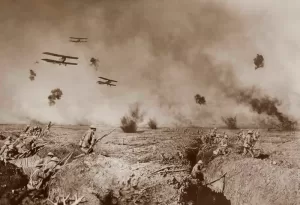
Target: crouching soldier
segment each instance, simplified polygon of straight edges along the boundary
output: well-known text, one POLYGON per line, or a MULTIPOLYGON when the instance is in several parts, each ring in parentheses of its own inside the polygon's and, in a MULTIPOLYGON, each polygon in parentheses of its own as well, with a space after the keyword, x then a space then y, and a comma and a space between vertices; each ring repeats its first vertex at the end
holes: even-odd
POLYGON ((57 158, 59 157, 52 157, 49 162, 45 165, 43 169, 47 176, 47 177, 53 173, 54 172, 60 169, 60 165, 58 163, 61 161, 57 158))
POLYGON ((204 168, 204 164, 202 160, 199 160, 193 168, 191 173, 191 177, 196 180, 197 184, 197 185, 201 185, 204 180, 204 176, 202 170, 204 168))
POLYGON ((45 179, 47 175, 44 172, 42 168, 42 164, 37 164, 36 167, 37 168, 31 175, 29 179, 29 181, 27 185, 27 189, 30 190, 38 190, 40 189, 44 179, 45 179))
POLYGON ((79 143, 79 145, 82 151, 87 154, 93 151, 93 146, 96 140, 95 135, 96 127, 92 125, 88 131, 83 135, 79 143))
POLYGON ((55 155, 51 152, 49 152, 46 157, 41 159, 37 161, 37 164, 42 164, 43 167, 45 167, 51 160, 54 156, 55 155))

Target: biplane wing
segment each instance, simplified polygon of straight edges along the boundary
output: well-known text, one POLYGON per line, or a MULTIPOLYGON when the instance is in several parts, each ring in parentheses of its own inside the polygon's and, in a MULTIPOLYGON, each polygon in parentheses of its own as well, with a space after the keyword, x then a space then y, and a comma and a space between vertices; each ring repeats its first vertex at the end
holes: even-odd
POLYGON ((50 55, 58 57, 62 57, 72 59, 78 59, 78 57, 67 56, 53 53, 47 52, 43 52, 43 54, 50 55))
POLYGON ((117 81, 109 79, 102 77, 97 77, 111 82, 117 82, 117 81))
POLYGON ((87 38, 75 37, 68 37, 71 39, 89 39, 87 38))
POLYGON ((51 63, 59 64, 70 65, 77 65, 77 63, 63 62, 50 59, 41 59, 41 60, 51 63))
POLYGON ((81 43, 86 42, 88 41, 80 41, 70 40, 69 42, 81 43))
POLYGON ((113 86, 117 86, 113 84, 108 84, 106 85, 113 86))

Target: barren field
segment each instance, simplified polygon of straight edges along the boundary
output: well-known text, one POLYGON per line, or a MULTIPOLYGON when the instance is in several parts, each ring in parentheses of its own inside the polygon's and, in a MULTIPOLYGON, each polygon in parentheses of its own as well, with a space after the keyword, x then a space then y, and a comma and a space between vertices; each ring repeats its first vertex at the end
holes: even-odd
MULTIPOLYGON (((130 134, 122 132, 118 127, 114 132, 100 141, 96 146, 93 154, 76 159, 72 158, 68 165, 63 168, 51 185, 50 190, 53 196, 57 192, 66 194, 71 193, 85 196, 87 205, 102 204, 110 204, 105 197, 110 190, 119 204, 157 204, 176 205, 179 193, 178 182, 182 181, 183 177, 188 176, 194 159, 190 156, 188 150, 197 149, 200 136, 198 132, 199 128, 160 128, 156 130, 141 127, 138 132, 130 134), (164 167, 169 167, 166 172, 159 171, 164 167)), ((219 130, 220 133, 225 131, 229 135, 232 152, 225 156, 219 156, 208 163, 205 172, 205 177, 207 182, 213 181, 226 173, 225 181, 221 180, 209 186, 216 191, 220 192, 225 184, 224 194, 232 205, 255 205, 261 204, 268 205, 299 204, 299 179, 300 173, 299 144, 298 133, 282 132, 269 132, 261 129, 261 137, 255 148, 262 149, 261 159, 253 159, 248 156, 244 157, 238 154, 238 147, 242 144, 235 139, 237 131, 219 130)), ((42 158, 50 150, 61 158, 73 150, 75 156, 80 154, 77 144, 83 133, 87 130, 89 126, 54 126, 51 131, 51 136, 39 140, 48 143, 46 147, 37 154, 42 158)), ((23 129, 24 125, 0 125, 1 134, 8 136, 23 129)), ((111 127, 98 127, 96 134, 98 138, 112 129, 111 127)))

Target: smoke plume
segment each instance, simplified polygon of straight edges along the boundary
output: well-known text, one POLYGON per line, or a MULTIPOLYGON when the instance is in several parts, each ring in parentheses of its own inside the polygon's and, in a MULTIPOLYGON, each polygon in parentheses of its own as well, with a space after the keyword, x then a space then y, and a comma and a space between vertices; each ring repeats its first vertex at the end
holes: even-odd
POLYGON ((0 122, 25 122, 29 119, 47 122, 74 124, 79 123, 102 123, 119 125, 120 119, 127 111, 130 104, 137 102, 142 103, 148 117, 158 119, 161 126, 175 123, 204 126, 222 124, 221 116, 237 116, 240 122, 251 123, 258 112, 249 108, 249 102, 240 104, 231 95, 254 85, 270 96, 283 100, 279 113, 293 114, 295 118, 300 119, 295 113, 299 113, 297 92, 300 88, 297 77, 298 58, 300 30, 294 27, 300 23, 298 9, 300 4, 295 1, 289 4, 280 1, 249 1, 193 0, 188 1, 170 0, 105 0, 101 1, 91 0, 66 0, 62 2, 57 0, 38 1, 34 0, 18 1, 2 0, 0 4, 0 82, 0 122), (51 52, 80 58, 77 66, 61 66, 45 62, 33 63, 44 57, 42 52, 51 52), (57 86, 64 91, 64 97, 54 106, 49 106, 45 94, 57 86), (119 80, 117 87, 99 86, 97 83, 98 76, 119 80), (258 53, 263 54, 266 62, 263 68, 255 70, 253 64, 253 57, 258 53), (193 96, 199 92, 209 100, 205 106, 196 105, 193 96), (68 41, 70 36, 87 37, 89 42, 76 44, 68 41), (28 81, 28 69, 34 69, 38 74, 34 81, 28 81), (91 55, 100 62, 97 71, 90 66, 91 55))

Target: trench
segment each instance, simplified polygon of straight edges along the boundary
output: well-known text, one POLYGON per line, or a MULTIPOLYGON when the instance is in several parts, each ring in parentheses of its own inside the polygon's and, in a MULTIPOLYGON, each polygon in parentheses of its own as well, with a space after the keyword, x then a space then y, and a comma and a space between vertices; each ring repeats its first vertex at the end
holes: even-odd
MULTIPOLYGON (((228 199, 226 197, 222 192, 216 192, 208 187, 203 185, 198 185, 193 183, 189 183, 189 185, 183 198, 183 202, 186 204, 203 205, 231 205, 231 201, 228 199)), ((196 162, 200 160, 202 160, 206 166, 207 165, 214 159, 213 151, 217 148, 215 147, 207 147, 209 148, 200 147, 196 145, 195 145, 191 148, 186 149, 186 158, 190 163, 191 167, 191 171, 196 162)))

